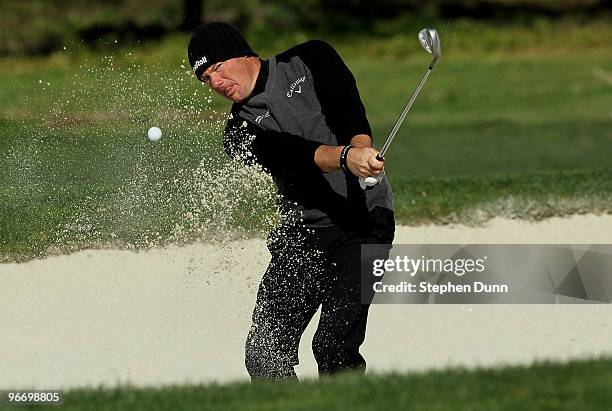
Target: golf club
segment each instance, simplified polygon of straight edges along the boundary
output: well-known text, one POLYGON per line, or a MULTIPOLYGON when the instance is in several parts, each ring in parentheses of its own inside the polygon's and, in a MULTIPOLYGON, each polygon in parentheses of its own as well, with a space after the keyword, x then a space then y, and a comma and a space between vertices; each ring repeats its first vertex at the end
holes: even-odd
MULTIPOLYGON (((382 161, 394 138, 420 91, 440 57, 441 53, 440 39, 436 30, 427 28, 422 30, 418 34, 418 38, 420 43, 427 52, 433 55, 433 58, 429 65, 428 69, 403 110, 377 156, 378 161, 382 161)), ((384 175, 384 171, 377 176, 363 177, 359 177, 359 182, 362 189, 366 189, 379 183, 382 179, 384 175)))

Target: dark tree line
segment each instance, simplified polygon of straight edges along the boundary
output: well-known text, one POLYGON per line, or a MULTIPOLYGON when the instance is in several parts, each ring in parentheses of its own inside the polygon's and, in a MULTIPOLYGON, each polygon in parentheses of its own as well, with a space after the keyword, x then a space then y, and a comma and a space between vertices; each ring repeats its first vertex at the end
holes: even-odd
MULTIPOLYGON (((594 15, 602 11, 611 9, 612 0, 561 0, 557 1, 543 0, 525 1, 517 0, 343 0, 271 0, 253 7, 242 1, 221 3, 212 7, 232 11, 236 21, 230 21, 240 27, 249 25, 254 21, 266 15, 276 16, 280 20, 291 20, 295 24, 313 28, 334 27, 339 19, 365 25, 378 18, 391 18, 406 13, 417 15, 437 16, 441 18, 453 18, 462 17, 487 19, 492 18, 510 18, 527 15, 539 15, 553 17, 576 13, 590 14, 594 15)), ((183 17, 178 28, 184 31, 189 31, 205 20, 205 0, 183 0, 183 17)), ((266 22, 274 27, 275 23, 273 18, 266 22)))
POLYGON ((180 29, 184 31, 190 31, 192 30, 203 21, 204 2, 201 0, 183 0, 183 18, 180 25, 180 29))

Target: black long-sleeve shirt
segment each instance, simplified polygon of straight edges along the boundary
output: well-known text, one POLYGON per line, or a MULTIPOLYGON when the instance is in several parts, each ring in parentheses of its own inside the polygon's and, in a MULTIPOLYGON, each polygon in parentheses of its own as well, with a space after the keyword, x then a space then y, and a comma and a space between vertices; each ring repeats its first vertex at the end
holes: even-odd
POLYGON ((364 218, 373 207, 380 206, 392 210, 390 189, 386 181, 366 194, 359 189, 356 176, 338 171, 323 173, 314 162, 314 153, 321 144, 332 145, 347 145, 354 135, 363 134, 371 136, 371 129, 352 74, 335 50, 323 41, 309 41, 288 50, 262 63, 261 69, 251 96, 244 102, 234 104, 224 134, 224 146, 228 154, 248 164, 259 163, 272 175, 281 195, 281 211, 286 212, 292 209, 299 212, 305 224, 318 226, 343 223, 354 217, 364 218))

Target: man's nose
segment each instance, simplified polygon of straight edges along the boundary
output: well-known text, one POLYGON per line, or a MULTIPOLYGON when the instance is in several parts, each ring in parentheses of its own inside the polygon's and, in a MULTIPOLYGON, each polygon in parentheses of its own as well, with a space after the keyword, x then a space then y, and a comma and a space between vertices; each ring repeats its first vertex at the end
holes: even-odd
POLYGON ((214 72, 209 75, 210 80, 210 84, 212 88, 218 88, 223 83, 219 74, 215 72, 214 72))

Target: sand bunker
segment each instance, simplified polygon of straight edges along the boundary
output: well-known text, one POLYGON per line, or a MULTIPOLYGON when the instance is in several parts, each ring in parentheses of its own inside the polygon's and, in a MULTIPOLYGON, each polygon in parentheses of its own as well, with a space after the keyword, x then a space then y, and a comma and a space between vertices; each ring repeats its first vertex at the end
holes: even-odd
MULTIPOLYGON (((91 250, 24 263, 0 265, 0 355, 1 359, 0 388, 59 388, 101 384, 132 383, 138 385, 191 382, 225 381, 247 377, 243 364, 243 345, 249 325, 257 285, 269 259, 264 240, 232 242, 223 247, 200 244, 143 251, 91 250)), ((376 371, 424 369, 449 365, 480 365, 529 362, 536 358, 567 358, 611 352, 612 318, 609 305, 451 305, 447 306, 377 305, 371 309, 367 338, 362 350, 369 362, 369 369, 376 371)), ((540 223, 495 219, 482 228, 455 226, 398 227, 395 243, 611 243, 612 216, 576 216, 569 218, 553 218, 540 223)), ((302 376, 316 376, 316 368, 310 349, 315 321, 309 327, 302 342, 298 373, 302 376)))

